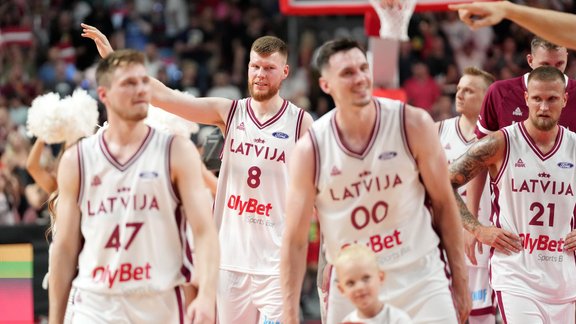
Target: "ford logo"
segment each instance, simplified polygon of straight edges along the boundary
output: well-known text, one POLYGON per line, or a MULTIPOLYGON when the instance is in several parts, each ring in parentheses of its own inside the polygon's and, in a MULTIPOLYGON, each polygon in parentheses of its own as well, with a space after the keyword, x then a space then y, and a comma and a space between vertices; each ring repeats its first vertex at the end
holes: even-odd
POLYGON ((566 169, 573 168, 574 166, 575 165, 569 162, 559 162, 557 165, 561 168, 566 169))
POLYGON ((391 159, 397 156, 397 152, 390 151, 388 152, 384 152, 380 154, 378 158, 381 160, 386 160, 391 159))
POLYGON ((284 139, 290 138, 288 137, 290 136, 282 132, 274 132, 272 135, 277 138, 284 139))
POLYGON ((146 179, 150 179, 158 177, 158 173, 153 171, 144 171, 146 172, 141 172, 139 175, 140 178, 146 179))

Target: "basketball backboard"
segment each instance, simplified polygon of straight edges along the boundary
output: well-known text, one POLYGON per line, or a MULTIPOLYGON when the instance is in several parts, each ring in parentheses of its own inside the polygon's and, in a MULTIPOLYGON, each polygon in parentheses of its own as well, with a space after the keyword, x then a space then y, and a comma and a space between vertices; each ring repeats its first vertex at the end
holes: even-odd
MULTIPOLYGON (((279 0, 281 10, 283 14, 288 15, 364 15, 371 7, 369 0, 279 0)), ((472 1, 460 0, 418 0, 415 11, 446 11, 448 4, 455 3, 473 2, 472 1)))

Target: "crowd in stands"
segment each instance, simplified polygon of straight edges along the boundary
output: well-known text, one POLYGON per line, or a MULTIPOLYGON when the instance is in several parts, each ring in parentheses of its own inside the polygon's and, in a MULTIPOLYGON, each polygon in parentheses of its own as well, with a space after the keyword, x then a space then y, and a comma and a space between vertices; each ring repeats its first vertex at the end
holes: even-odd
MULTIPOLYGON (((289 18, 280 14, 278 1, 240 0, 109 0, 105 1, 87 0, 6 0, 0 6, 0 225, 23 223, 48 223, 45 203, 48 195, 36 186, 26 170, 26 159, 34 139, 28 136, 26 130, 27 110, 36 96, 53 91, 64 97, 71 94, 78 86, 95 95, 94 67, 99 57, 92 40, 80 37, 80 22, 95 26, 108 36, 114 48, 134 48, 145 52, 149 59, 149 73, 171 87, 198 96, 219 96, 234 99, 247 96, 246 71, 250 44, 261 35, 275 35, 287 40, 289 18)), ((425 12, 414 15, 410 25, 410 41, 400 44, 399 65, 399 78, 410 103, 428 110, 436 120, 454 116, 453 99, 461 71, 468 66, 478 66, 502 79, 519 75, 529 70, 526 59, 532 34, 508 22, 473 32, 459 20, 455 12, 425 12)), ((297 52, 292 54, 291 76, 283 88, 283 96, 311 112, 315 118, 332 108, 332 102, 320 91, 311 65, 314 49, 329 37, 336 36, 319 27, 298 31, 297 52)), ((574 12, 574 1, 564 0, 547 1, 525 0, 524 4, 569 12, 574 12)), ((59 148, 49 147, 42 162, 50 169, 59 148)), ((576 65, 571 52, 566 75, 576 77, 576 65)), ((350 29, 347 34, 354 37, 365 37, 350 29)), ((101 121, 106 120, 102 110, 101 121)))

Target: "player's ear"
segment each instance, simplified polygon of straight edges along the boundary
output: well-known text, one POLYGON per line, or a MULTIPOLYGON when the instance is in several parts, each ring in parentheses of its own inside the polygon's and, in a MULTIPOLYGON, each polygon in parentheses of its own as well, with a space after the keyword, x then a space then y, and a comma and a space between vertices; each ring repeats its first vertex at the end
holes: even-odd
POLYGON ((323 92, 327 94, 330 94, 330 89, 327 80, 323 77, 321 76, 319 79, 319 85, 323 92))
POLYGON ((384 271, 380 270, 379 271, 379 278, 381 283, 383 283, 385 279, 386 276, 384 271))
POLYGON ((344 295, 344 291, 343 286, 341 283, 337 278, 336 281, 335 281, 337 285, 337 287, 340 293, 344 295))
POLYGON ((524 94, 525 102, 528 103, 528 92, 526 91, 524 91, 524 94))
POLYGON ((532 68, 535 68, 532 65, 534 60, 533 56, 531 54, 527 54, 526 56, 528 65, 532 68))
POLYGON ((285 64, 283 70, 283 79, 286 79, 287 78, 289 74, 290 68, 288 64, 285 64))

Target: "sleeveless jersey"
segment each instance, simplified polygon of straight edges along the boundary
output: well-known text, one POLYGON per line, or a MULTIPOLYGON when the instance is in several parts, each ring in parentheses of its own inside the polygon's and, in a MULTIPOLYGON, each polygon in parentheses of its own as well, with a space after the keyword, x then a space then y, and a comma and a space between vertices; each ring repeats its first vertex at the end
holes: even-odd
MULTIPOLYGON (((461 131, 459 125, 459 116, 453 118, 447 119, 440 122, 439 133, 440 141, 445 153, 449 164, 450 164, 464 154, 476 140, 476 137, 472 140, 466 140, 461 131)), ((491 208, 490 203, 490 184, 488 180, 484 187, 480 201, 478 213, 478 218, 479 222, 485 225, 489 225, 491 208)), ((467 265, 471 267, 482 267, 486 268, 488 266, 489 252, 489 246, 484 245, 485 248, 482 254, 476 252, 477 261, 477 265, 473 265, 468 258, 465 258, 467 265)), ((458 189, 458 193, 466 203, 466 184, 458 189)))
MULTIPOLYGON (((526 88, 528 73, 522 76, 510 79, 495 81, 489 88, 485 96, 479 116, 475 133, 479 139, 502 128, 527 119, 529 112, 524 96, 526 88)), ((563 109, 558 123, 572 131, 576 131, 576 81, 565 75, 566 83, 566 90, 568 93, 568 99, 566 105, 563 109)))
POLYGON ((376 117, 370 140, 363 152, 355 152, 346 147, 339 135, 335 115, 336 109, 329 112, 313 124, 310 133, 315 152, 315 165, 317 194, 316 199, 316 207, 323 233, 327 262, 333 263, 341 248, 352 243, 365 244, 376 253, 380 264, 384 270, 401 267, 426 255, 438 247, 439 239, 432 228, 430 211, 425 204, 425 189, 419 178, 420 175, 415 161, 409 149, 404 127, 404 105, 398 101, 379 98, 375 99, 376 117))
POLYGON ((560 126, 555 145, 549 153, 543 154, 528 134, 522 122, 503 129, 506 141, 506 152, 501 169, 492 184, 494 195, 494 221, 497 226, 519 235, 522 240, 523 248, 520 253, 505 254, 494 251, 491 260, 492 287, 497 291, 504 291, 551 303, 563 303, 576 301, 576 267, 574 253, 564 252, 564 238, 575 228, 576 199, 574 195, 574 180, 576 176, 575 160, 576 154, 576 135, 560 126))
POLYGON ((251 98, 234 101, 227 119, 221 166, 214 209, 214 215, 219 232, 221 251, 221 269, 246 273, 264 275, 279 275, 280 248, 284 226, 285 202, 286 190, 288 182, 288 158, 299 137, 300 127, 304 111, 285 100, 278 113, 265 122, 260 122, 256 117, 251 107, 251 98))
POLYGON ((104 132, 100 132, 79 142, 78 153, 80 172, 80 191, 78 201, 81 212, 81 231, 84 241, 79 257, 79 272, 73 283, 75 287, 99 293, 111 294, 152 293, 172 289, 185 281, 190 274, 190 269, 183 267, 186 221, 172 184, 170 176, 170 148, 173 137, 150 128, 148 133, 137 152, 124 164, 119 163, 109 151, 103 136, 104 132))

